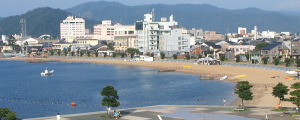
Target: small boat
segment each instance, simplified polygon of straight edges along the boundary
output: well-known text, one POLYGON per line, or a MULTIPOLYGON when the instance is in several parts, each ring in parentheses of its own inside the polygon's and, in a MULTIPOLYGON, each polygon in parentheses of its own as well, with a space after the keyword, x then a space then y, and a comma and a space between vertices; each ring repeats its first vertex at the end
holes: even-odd
POLYGON ((297 72, 292 70, 288 71, 285 72, 288 74, 297 74, 297 72))
POLYGON ((220 80, 224 80, 228 78, 228 76, 224 76, 220 78, 220 80))
POLYGON ((47 69, 43 72, 41 72, 42 77, 43 76, 50 75, 54 73, 54 70, 50 70, 50 71, 46 68, 47 69))

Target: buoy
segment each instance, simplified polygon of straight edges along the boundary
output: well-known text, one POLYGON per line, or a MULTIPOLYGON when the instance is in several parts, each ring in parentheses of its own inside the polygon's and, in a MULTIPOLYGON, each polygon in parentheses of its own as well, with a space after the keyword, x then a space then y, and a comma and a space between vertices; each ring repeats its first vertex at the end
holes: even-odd
POLYGON ((72 101, 71 106, 76 106, 76 104, 77 103, 73 102, 72 101))

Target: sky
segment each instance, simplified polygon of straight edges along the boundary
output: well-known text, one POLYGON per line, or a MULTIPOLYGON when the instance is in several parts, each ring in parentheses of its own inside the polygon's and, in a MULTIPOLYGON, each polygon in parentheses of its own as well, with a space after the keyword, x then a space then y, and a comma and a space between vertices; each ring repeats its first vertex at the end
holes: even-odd
POLYGON ((92 1, 112 1, 121 3, 130 6, 146 4, 168 4, 172 5, 177 4, 209 4, 217 7, 229 9, 242 9, 250 7, 253 7, 258 8, 263 10, 274 11, 283 11, 300 12, 300 0, 0 0, 0 17, 4 17, 23 14, 27 12, 36 8, 43 7, 47 7, 65 9, 73 7, 80 4, 92 1))

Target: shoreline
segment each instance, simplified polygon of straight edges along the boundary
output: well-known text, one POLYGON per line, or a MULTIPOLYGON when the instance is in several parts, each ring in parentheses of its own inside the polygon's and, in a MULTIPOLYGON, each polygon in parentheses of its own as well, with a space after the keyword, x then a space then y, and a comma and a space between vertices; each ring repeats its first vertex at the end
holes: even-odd
MULTIPOLYGON (((172 62, 161 62, 155 61, 151 62, 139 61, 124 61, 120 60, 90 59, 78 58, 74 59, 56 58, 0 58, 0 60, 19 60, 23 61, 36 59, 37 60, 55 60, 63 62, 83 62, 103 64, 127 65, 136 66, 156 68, 179 68, 175 71, 185 73, 198 75, 219 76, 223 76, 227 75, 229 79, 223 80, 225 81, 234 82, 235 83, 239 81, 248 81, 254 86, 251 90, 253 93, 253 100, 249 101, 244 101, 245 106, 268 107, 275 107, 279 101, 278 98, 273 97, 271 93, 272 93, 272 89, 279 81, 288 86, 294 83, 294 81, 285 79, 288 75, 283 71, 266 69, 234 66, 222 65, 196 65, 192 63, 172 62), (248 75, 245 77, 243 77, 236 79, 233 77, 238 75, 248 75), (280 76, 280 78, 271 78, 271 76, 280 76), (190 67, 184 67, 188 65, 190 67)), ((236 98, 233 102, 227 105, 232 106, 238 106, 241 102, 240 98, 236 98)), ((283 107, 296 107, 291 102, 282 102, 283 107)), ((34 64, 33 62, 28 64, 34 64)))

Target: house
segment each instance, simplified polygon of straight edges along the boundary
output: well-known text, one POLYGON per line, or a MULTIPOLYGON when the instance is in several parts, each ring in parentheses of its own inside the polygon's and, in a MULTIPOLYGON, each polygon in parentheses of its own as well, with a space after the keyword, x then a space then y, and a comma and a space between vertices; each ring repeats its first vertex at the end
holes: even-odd
POLYGON ((300 55, 300 41, 291 41, 291 56, 296 59, 299 59, 300 55))
POLYGON ((282 56, 281 52, 285 49, 287 49, 287 47, 283 47, 286 45, 282 44, 282 42, 274 42, 276 43, 272 43, 268 45, 267 46, 262 48, 261 53, 261 57, 265 57, 269 59, 269 63, 272 63, 274 60, 274 58, 278 58, 282 57, 282 56))
POLYGON ((201 44, 201 48, 203 52, 203 55, 206 56, 211 56, 216 59, 220 58, 219 57, 220 52, 221 54, 221 46, 219 45, 214 44, 216 43, 210 42, 205 42, 201 44))
POLYGON ((230 59, 235 59, 235 57, 236 55, 245 54, 250 51, 254 50, 255 48, 255 46, 253 45, 234 45, 228 44, 224 44, 220 46, 222 46, 222 49, 221 49, 225 56, 225 58, 230 59))

